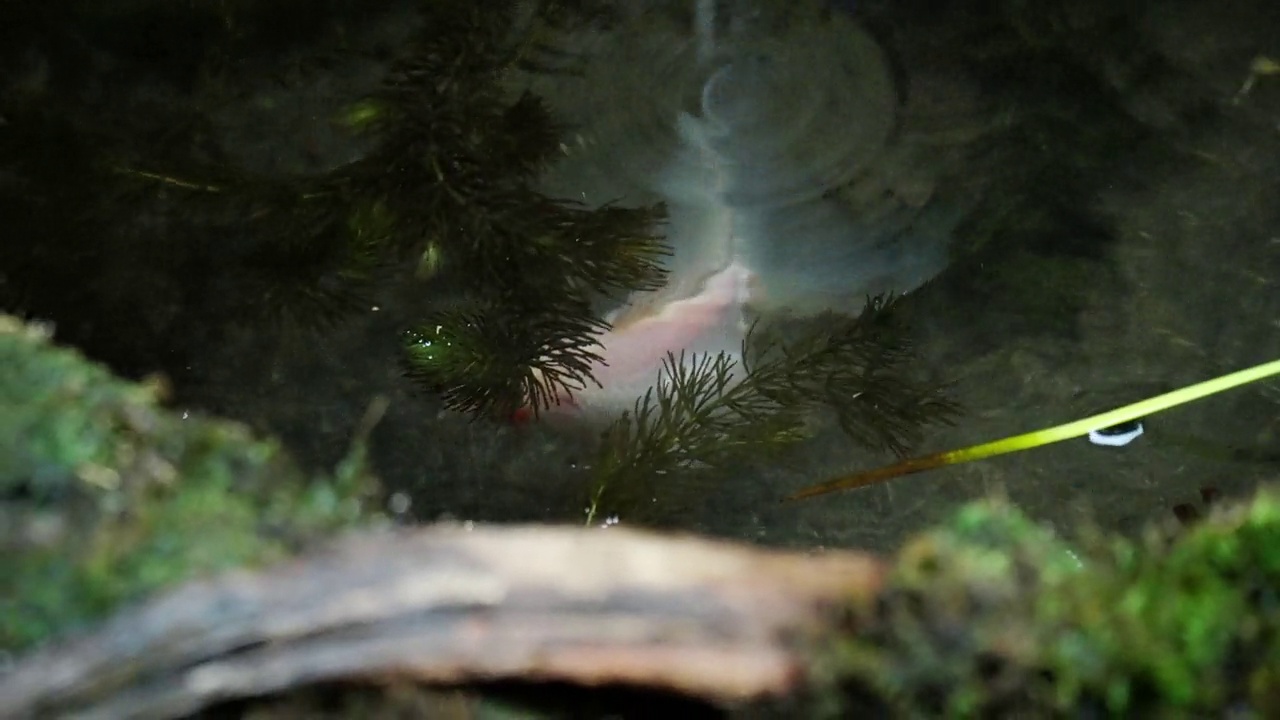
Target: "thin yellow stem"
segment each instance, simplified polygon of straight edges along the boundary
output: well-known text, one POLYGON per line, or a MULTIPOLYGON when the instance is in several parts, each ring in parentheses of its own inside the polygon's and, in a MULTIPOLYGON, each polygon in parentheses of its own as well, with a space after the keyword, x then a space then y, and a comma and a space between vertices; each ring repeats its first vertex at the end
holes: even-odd
POLYGON ((1280 374, 1280 359, 1278 359, 1147 399, 1109 411, 1060 425, 961 449, 943 452, 911 459, 873 470, 840 477, 800 490, 784 499, 795 500, 869 485, 906 475, 946 465, 953 465, 1029 449, 1087 435, 1091 432, 1134 420, 1271 376, 1280 374))

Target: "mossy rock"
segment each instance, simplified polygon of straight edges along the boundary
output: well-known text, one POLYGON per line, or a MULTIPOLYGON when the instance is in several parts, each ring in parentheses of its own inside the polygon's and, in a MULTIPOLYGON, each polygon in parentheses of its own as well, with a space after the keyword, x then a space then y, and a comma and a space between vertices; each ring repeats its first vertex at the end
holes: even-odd
POLYGON ((0 649, 18 650, 103 616, 119 604, 189 578, 231 568, 261 564, 287 556, 310 541, 349 525, 377 520, 368 502, 377 485, 364 466, 360 444, 331 477, 307 478, 274 441, 258 439, 242 425, 172 412, 162 407, 163 382, 126 382, 74 351, 52 345, 47 329, 0 315, 0 627, 0 649))
POLYGON ((856 636, 834 643, 830 670, 911 716, 1156 717, 1272 717, 1280 710, 1280 538, 1280 489, 1268 488, 1246 505, 1216 510, 1209 518, 1187 529, 1152 528, 1140 540, 1094 535, 1077 550, 1002 502, 986 501, 963 508, 952 522, 916 537, 899 552, 884 592, 873 610, 858 615, 856 636))

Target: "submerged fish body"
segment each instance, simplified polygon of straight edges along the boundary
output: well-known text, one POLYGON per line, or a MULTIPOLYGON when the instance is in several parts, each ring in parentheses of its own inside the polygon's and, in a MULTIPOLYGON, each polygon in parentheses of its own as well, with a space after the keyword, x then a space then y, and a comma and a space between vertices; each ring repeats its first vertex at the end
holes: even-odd
POLYGON ((750 300, 754 274, 738 261, 731 264, 705 278, 696 294, 675 299, 661 299, 658 294, 637 297, 611 319, 612 328, 598 337, 600 361, 591 366, 591 373, 598 385, 590 385, 562 395, 551 409, 552 416, 567 414, 613 417, 634 407, 636 401, 664 378, 667 361, 692 362, 699 357, 724 353, 735 360, 739 359, 748 326, 743 312, 750 300))

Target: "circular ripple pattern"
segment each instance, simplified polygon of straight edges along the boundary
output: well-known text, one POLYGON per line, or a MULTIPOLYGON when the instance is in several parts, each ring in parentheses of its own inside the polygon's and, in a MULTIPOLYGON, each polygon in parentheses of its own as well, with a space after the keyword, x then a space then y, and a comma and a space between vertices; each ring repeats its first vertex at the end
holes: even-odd
POLYGON ((911 291, 946 267, 947 232, 879 221, 828 195, 829 190, 873 178, 897 121, 898 97, 882 50, 871 37, 843 13, 820 12, 822 3, 797 0, 768 11, 752 0, 691 1, 632 9, 628 19, 606 30, 575 32, 556 41, 566 73, 530 76, 524 85, 544 98, 569 127, 562 160, 543 178, 541 191, 595 205, 612 202, 630 206, 664 201, 671 212, 665 234, 675 253, 668 259, 669 283, 648 305, 696 295, 705 278, 737 260, 755 274, 750 306, 759 311, 810 314, 831 310, 857 314, 868 295, 911 291))
POLYGON ((896 96, 882 56, 874 42, 851 23, 837 18, 823 25, 806 25, 780 35, 734 47, 702 88, 701 107, 707 145, 713 150, 728 180, 724 200, 730 207, 773 207, 814 200, 827 190, 850 180, 883 145, 893 125, 896 96))
POLYGON ((685 13, 642 12, 608 33, 579 34, 563 40, 573 57, 568 66, 581 74, 534 77, 528 82, 571 126, 566 158, 546 180, 550 192, 593 202, 649 202, 670 191, 660 186, 692 132, 710 153, 684 153, 691 167, 681 169, 686 192, 723 192, 717 200, 733 207, 772 207, 810 200, 853 177, 882 147, 894 122, 896 96, 883 55, 873 40, 843 15, 794 17, 766 23, 717 18, 719 31, 711 51, 699 36, 691 8, 685 13))

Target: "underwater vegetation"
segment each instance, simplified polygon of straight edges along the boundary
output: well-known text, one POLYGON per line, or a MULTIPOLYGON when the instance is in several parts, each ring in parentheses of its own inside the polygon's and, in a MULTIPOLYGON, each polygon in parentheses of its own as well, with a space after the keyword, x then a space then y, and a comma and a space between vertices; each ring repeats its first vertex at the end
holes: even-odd
POLYGON ((894 322, 889 301, 873 298, 858 317, 825 316, 780 340, 778 329, 759 325, 748 334, 741 364, 723 354, 704 356, 692 363, 670 355, 665 368, 667 379, 640 399, 633 410, 606 428, 596 467, 596 489, 588 508, 588 523, 612 507, 636 504, 614 499, 610 495, 644 497, 667 472, 714 467, 719 463, 771 456, 808 437, 814 415, 829 413, 847 436, 862 446, 887 449, 901 456, 917 441, 924 423, 951 421, 959 411, 937 386, 915 382, 904 370, 913 355, 902 327, 894 322))

